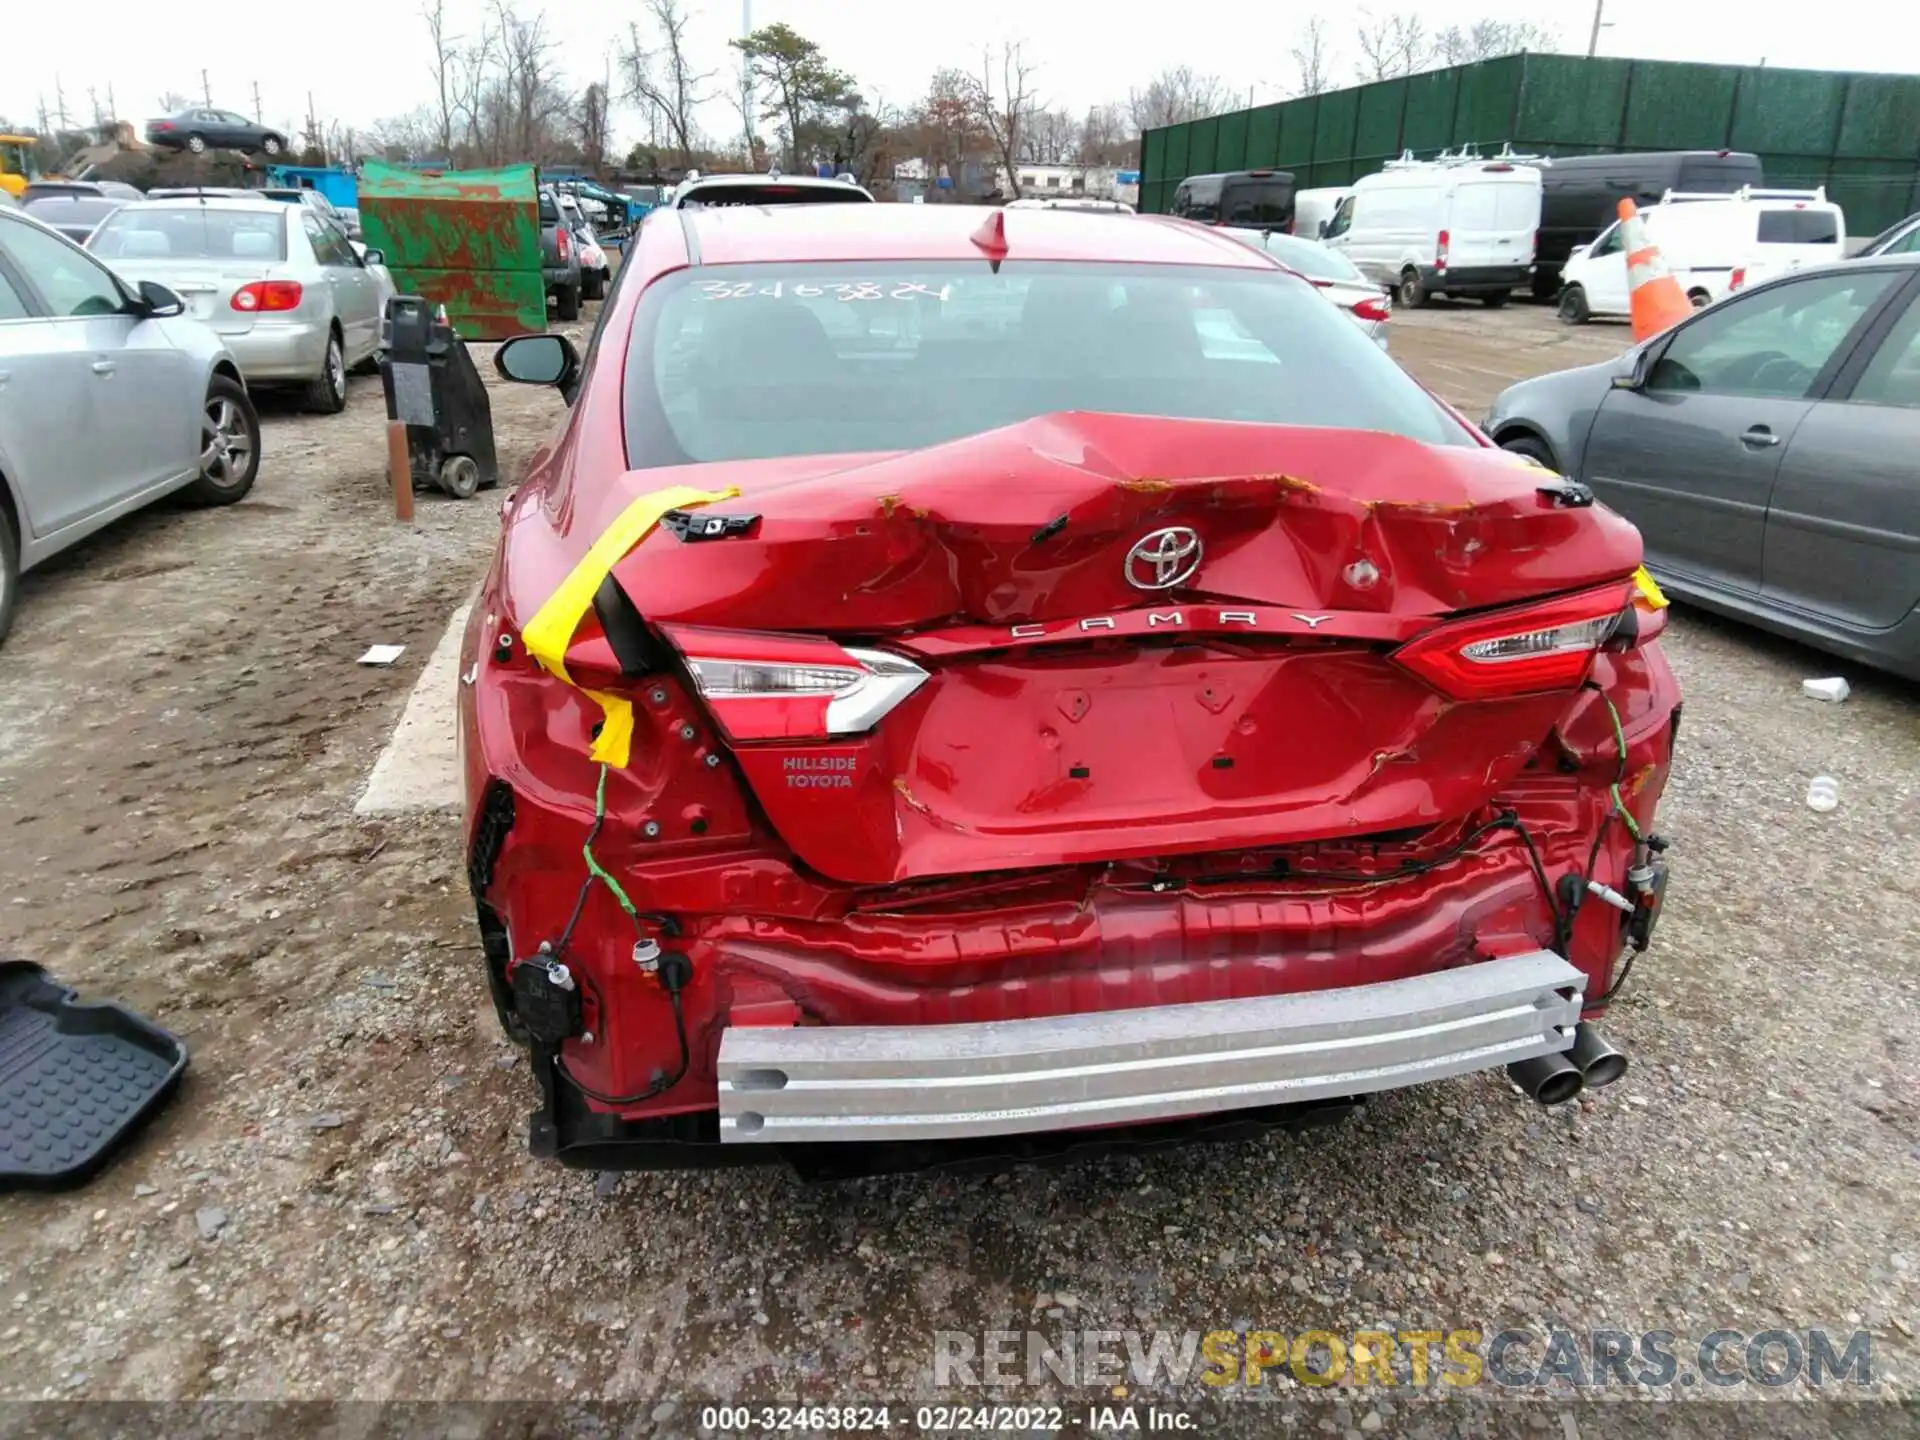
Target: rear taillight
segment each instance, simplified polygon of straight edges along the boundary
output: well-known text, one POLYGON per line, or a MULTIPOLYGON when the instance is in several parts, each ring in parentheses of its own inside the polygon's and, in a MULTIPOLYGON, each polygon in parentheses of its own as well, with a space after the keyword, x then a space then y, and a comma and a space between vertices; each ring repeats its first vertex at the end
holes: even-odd
POLYGON ((1353 306, 1353 314, 1360 319, 1372 322, 1383 322, 1391 319, 1390 303, 1383 297, 1370 297, 1361 300, 1353 306))
POLYGON ((929 673, 910 661, 884 651, 847 647, 813 637, 723 631, 690 627, 662 627, 681 652, 698 691, 730 738, 736 741, 819 738, 858 734, 869 730, 924 683, 929 673))
POLYGON ((1746 280, 1746 271, 1744 267, 1735 267, 1731 274, 1729 284, 1729 291, 1736 291, 1742 288, 1746 280))
POLYGON ((562 226, 556 230, 556 250, 558 258, 563 263, 568 259, 570 251, 570 242, 567 230, 562 226))
POLYGON ((1438 232, 1436 247, 1436 254, 1435 269, 1442 271, 1446 270, 1450 240, 1450 232, 1444 229, 1438 232))
POLYGON ((302 302, 303 288, 299 281, 264 281, 250 283, 236 289, 229 303, 233 310, 250 313, 281 312, 297 309, 302 302))
POLYGON ((1597 652, 1618 626, 1633 596, 1627 585, 1611 584, 1554 600, 1442 624, 1393 652, 1395 661, 1455 700, 1493 699, 1575 688, 1585 679, 1597 652))

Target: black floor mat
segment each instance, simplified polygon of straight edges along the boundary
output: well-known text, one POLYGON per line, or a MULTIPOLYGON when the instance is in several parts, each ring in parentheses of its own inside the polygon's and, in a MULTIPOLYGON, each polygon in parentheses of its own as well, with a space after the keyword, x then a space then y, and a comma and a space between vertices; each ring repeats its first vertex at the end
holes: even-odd
POLYGON ((188 1063, 185 1044, 119 1004, 81 1002, 37 965, 20 961, 0 962, 0 1187, 58 1188, 83 1183, 171 1095, 188 1063))

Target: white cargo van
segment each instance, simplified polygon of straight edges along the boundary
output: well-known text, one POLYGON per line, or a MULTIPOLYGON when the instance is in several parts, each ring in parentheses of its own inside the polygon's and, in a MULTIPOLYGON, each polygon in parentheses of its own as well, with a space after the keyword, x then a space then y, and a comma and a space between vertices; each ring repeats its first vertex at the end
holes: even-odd
POLYGON ((1352 192, 1351 187, 1324 187, 1297 191, 1295 197, 1295 220, 1293 234, 1310 239, 1318 239, 1331 221, 1339 206, 1352 192))
MULTIPOLYGON (((1659 248, 1664 262, 1697 308, 1723 298, 1732 290, 1793 269, 1845 259, 1845 218, 1840 206, 1827 201, 1823 189, 1801 191, 1744 188, 1729 195, 1667 192, 1660 203, 1640 210, 1650 240, 1659 248)), ((1573 252, 1563 269, 1559 303, 1561 319, 1575 325, 1594 315, 1629 314, 1628 274, 1620 224, 1616 221, 1585 248, 1573 252)))
POLYGON ((1536 157, 1503 155, 1491 158, 1444 154, 1436 160, 1417 161, 1408 156, 1356 181, 1351 195, 1340 204, 1323 238, 1325 244, 1344 253, 1367 277, 1397 289, 1402 305, 1419 308, 1433 295, 1478 297, 1491 307, 1505 304, 1513 288, 1529 282, 1541 212, 1542 182, 1540 170, 1525 162, 1536 157))

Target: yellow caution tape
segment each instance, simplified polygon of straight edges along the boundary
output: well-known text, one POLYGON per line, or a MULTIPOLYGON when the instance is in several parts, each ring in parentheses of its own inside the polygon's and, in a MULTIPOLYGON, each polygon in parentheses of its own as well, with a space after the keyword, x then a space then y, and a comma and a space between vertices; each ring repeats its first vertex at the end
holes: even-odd
MULTIPOLYGON (((522 640, 528 653, 544 668, 569 685, 576 684, 565 668, 565 654, 595 595, 615 564, 639 543, 667 511, 714 503, 739 496, 736 488, 708 492, 684 485, 644 494, 628 505, 611 523, 522 631, 522 640)), ((625 697, 610 692, 582 690, 600 706, 604 717, 590 754, 595 761, 623 768, 629 763, 633 728, 632 705, 625 697)))
POLYGON ((1636 569, 1633 578, 1636 587, 1640 595, 1653 610, 1667 608, 1669 602, 1646 568, 1643 566, 1636 569))

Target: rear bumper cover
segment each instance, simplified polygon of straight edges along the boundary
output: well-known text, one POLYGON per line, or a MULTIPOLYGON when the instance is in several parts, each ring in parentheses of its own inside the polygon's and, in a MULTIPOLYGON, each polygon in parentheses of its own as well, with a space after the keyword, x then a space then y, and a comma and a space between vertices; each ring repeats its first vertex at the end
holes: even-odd
POLYGON ((1476 293, 1509 290, 1529 283, 1532 270, 1530 265, 1453 267, 1443 270, 1427 268, 1422 271, 1422 283, 1430 293, 1476 293))
POLYGON ((726 1145, 952 1139, 1134 1123, 1371 1093, 1486 1069, 1568 1049, 1583 1005, 1586 976, 1555 953, 1535 951, 1409 978, 1332 990, 1021 1020, 922 1026, 830 1026, 727 1029, 718 1050, 720 1138, 726 1145))

